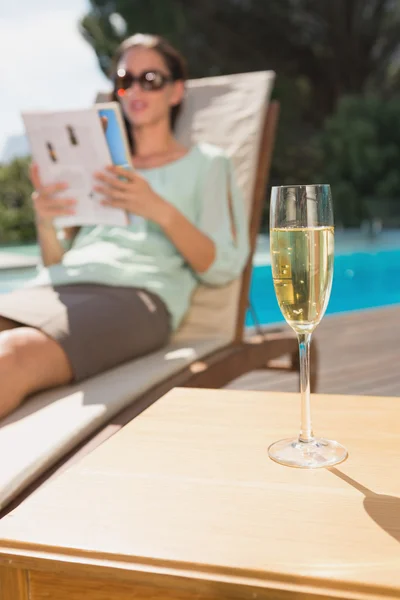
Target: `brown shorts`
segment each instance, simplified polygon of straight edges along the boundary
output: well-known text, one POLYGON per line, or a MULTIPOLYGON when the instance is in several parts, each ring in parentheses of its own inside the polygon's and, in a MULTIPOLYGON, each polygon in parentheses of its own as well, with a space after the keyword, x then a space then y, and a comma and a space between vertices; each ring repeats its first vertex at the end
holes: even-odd
POLYGON ((0 295, 0 315, 14 321, 19 325, 34 327, 42 331, 60 344, 69 359, 74 375, 74 380, 79 381, 111 368, 119 364, 147 354, 160 348, 168 342, 171 331, 169 313, 161 299, 157 296, 141 289, 90 284, 78 284, 54 287, 48 286, 21 289, 10 293, 0 295))

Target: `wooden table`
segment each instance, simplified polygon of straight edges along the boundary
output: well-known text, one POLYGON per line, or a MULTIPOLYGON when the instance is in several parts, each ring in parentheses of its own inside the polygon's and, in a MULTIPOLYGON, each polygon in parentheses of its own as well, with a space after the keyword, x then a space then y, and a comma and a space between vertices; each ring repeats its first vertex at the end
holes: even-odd
POLYGON ((344 598, 353 600, 400 599, 400 399, 346 396, 315 396, 313 400, 314 424, 318 434, 332 437, 345 444, 351 457, 336 469, 307 471, 287 468, 268 460, 267 447, 272 441, 294 433, 298 427, 298 396, 293 394, 175 389, 83 460, 39 490, 0 522, 0 600, 28 600, 261 599, 344 598))

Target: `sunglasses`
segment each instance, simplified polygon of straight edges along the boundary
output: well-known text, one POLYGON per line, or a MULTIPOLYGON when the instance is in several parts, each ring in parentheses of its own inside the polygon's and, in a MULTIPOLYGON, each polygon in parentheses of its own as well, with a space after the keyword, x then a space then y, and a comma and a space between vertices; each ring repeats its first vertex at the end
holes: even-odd
POLYGON ((142 72, 140 75, 136 76, 122 68, 117 70, 117 75, 114 81, 115 89, 118 96, 123 96, 128 89, 135 83, 138 83, 143 91, 157 91, 162 89, 169 83, 173 81, 173 78, 162 73, 156 70, 142 72))

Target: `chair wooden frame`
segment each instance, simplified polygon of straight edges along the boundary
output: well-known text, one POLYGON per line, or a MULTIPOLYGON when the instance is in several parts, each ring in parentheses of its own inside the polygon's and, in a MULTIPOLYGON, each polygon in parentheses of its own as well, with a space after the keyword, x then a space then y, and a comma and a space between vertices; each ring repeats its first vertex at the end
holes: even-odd
MULTIPOLYGON (((253 335, 245 336, 245 321, 251 278, 253 256, 260 225, 268 174, 270 167, 279 113, 279 103, 272 101, 266 112, 260 146, 250 223, 250 232, 251 252, 242 279, 238 314, 234 338, 232 342, 203 358, 192 363, 180 371, 158 383, 143 394, 77 446, 27 487, 0 513, 0 518, 18 504, 45 481, 53 477, 106 440, 172 388, 177 387, 220 388, 242 375, 258 369, 275 369, 291 372, 299 372, 298 347, 297 339, 289 328, 279 329, 266 328, 253 335), (288 361, 280 360, 285 356, 289 357, 288 361)), ((312 356, 311 389, 315 392, 317 383, 318 358, 315 341, 312 345, 312 356)))

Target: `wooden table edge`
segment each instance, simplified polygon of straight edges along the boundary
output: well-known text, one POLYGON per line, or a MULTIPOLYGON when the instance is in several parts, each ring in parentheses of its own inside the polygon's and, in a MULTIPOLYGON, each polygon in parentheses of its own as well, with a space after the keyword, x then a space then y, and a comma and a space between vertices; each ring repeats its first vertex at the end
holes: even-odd
POLYGON ((0 546, 0 567, 21 572, 33 571, 67 575, 83 579, 89 576, 100 580, 113 579, 122 583, 134 583, 138 585, 151 586, 157 585, 173 589, 180 589, 190 592, 198 592, 201 587, 213 585, 216 592, 220 589, 226 593, 229 588, 237 594, 238 588, 245 588, 250 595, 259 599, 270 598, 270 591, 304 595, 343 600, 399 600, 398 588, 364 585, 339 581, 334 582, 313 576, 300 576, 284 575, 274 572, 239 571, 227 568, 214 569, 208 565, 199 566, 188 563, 175 563, 162 560, 144 560, 121 557, 117 559, 104 556, 95 558, 72 551, 68 553, 55 552, 44 549, 36 550, 27 548, 23 550, 0 546))

